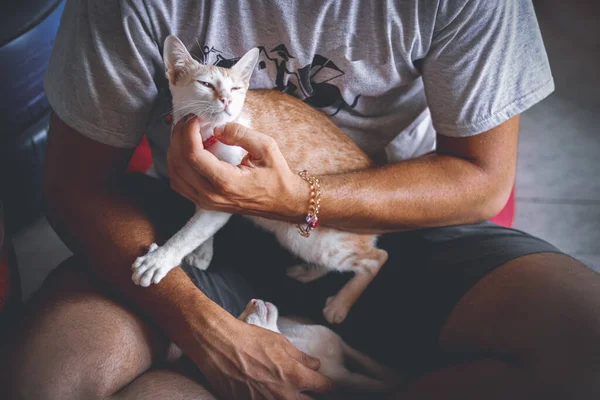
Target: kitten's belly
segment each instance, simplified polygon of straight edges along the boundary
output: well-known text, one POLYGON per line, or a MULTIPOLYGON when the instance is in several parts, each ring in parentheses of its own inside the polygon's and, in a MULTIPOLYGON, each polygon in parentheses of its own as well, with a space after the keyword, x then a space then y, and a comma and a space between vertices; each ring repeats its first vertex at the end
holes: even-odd
POLYGON ((290 223, 253 216, 246 216, 257 225, 270 232, 274 233, 279 242, 291 252, 297 255, 302 250, 297 246, 293 246, 296 241, 296 236, 301 239, 307 240, 311 239, 301 237, 297 230, 296 226, 290 223))
POLYGON ((348 241, 343 237, 349 235, 347 233, 323 227, 313 231, 308 238, 301 236, 295 224, 251 216, 246 216, 259 226, 268 231, 274 233, 279 243, 293 254, 301 258, 308 263, 318 264, 327 267, 331 249, 337 249, 348 241))
POLYGON ((318 325, 302 324, 286 318, 280 318, 278 325, 282 334, 287 337, 293 345, 301 351, 309 355, 321 359, 321 367, 319 371, 328 376, 337 376, 336 372, 343 367, 344 363, 342 344, 342 339, 335 333, 326 327, 318 325))

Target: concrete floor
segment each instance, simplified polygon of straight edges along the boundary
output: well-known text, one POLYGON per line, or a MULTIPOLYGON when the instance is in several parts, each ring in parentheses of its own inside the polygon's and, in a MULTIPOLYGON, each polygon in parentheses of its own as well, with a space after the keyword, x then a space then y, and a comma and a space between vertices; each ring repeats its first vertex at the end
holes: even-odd
MULTIPOLYGON (((515 227, 543 238, 600 271, 600 130, 600 30, 597 24, 600 6, 583 6, 584 0, 567 3, 560 0, 546 0, 535 3, 556 83, 556 92, 551 96, 522 115, 517 178, 517 197, 515 227)), ((70 253, 43 219, 19 234, 15 241, 23 282, 24 297, 28 298, 41 284, 46 275, 70 253)))

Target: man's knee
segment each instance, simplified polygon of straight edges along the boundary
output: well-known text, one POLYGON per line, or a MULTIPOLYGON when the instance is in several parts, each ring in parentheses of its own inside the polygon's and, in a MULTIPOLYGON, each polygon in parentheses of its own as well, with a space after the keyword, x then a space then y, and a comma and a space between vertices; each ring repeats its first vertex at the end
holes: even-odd
MULTIPOLYGON (((522 268, 531 270, 522 274, 522 278, 532 280, 523 287, 530 290, 522 295, 523 302, 516 307, 517 322, 522 322, 514 328, 521 327, 521 332, 514 335, 521 338, 520 361, 524 367, 534 373, 534 378, 545 392, 546 398, 567 399, 587 399, 600 397, 600 318, 598 312, 600 308, 600 276, 579 262, 565 255, 555 254, 541 254, 527 258, 534 263, 522 268)), ((513 343, 519 343, 517 338, 513 343)))
POLYGON ((35 308, 26 320, 9 357, 7 387, 10 398, 39 399, 106 398, 117 391, 150 366, 153 353, 162 343, 162 339, 129 311, 106 297, 101 292, 91 289, 93 285, 83 282, 67 282, 60 279, 60 275, 55 275, 48 290, 36 300, 35 308), (66 290, 62 293, 55 293, 55 290, 66 290))
POLYGON ((514 361, 522 373, 528 377, 527 382, 533 385, 549 399, 579 399, 598 398, 600 394, 600 319, 597 314, 600 309, 600 276, 568 256, 557 254, 535 254, 517 259, 501 267, 478 283, 457 305, 442 334, 441 341, 444 348, 451 351, 467 348, 496 353, 514 361))
POLYGON ((35 328, 35 332, 25 333, 24 341, 20 343, 12 358, 10 386, 17 398, 45 399, 98 398, 106 398, 117 391, 150 366, 151 358, 147 335, 133 324, 125 322, 116 315, 112 324, 107 324, 107 315, 98 317, 98 324, 94 323, 94 307, 90 304, 76 302, 61 307, 45 319, 45 323, 35 328), (84 318, 80 318, 81 312, 90 313, 84 318), (56 327, 56 331, 51 332, 52 326, 56 327))
POLYGON ((548 262, 562 264, 565 270, 561 279, 562 284, 547 295, 553 298, 548 317, 554 313, 553 323, 549 324, 550 329, 540 332, 539 342, 542 346, 538 352, 538 374, 549 390, 548 398, 579 399, 600 398, 600 317, 598 313, 600 309, 600 275, 578 262, 565 256, 556 256, 548 262))

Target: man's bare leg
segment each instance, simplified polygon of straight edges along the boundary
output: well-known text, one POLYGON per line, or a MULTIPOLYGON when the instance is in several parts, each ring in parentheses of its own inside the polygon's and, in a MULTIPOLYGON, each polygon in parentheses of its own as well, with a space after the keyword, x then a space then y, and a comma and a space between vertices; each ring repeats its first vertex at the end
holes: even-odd
POLYGON ((139 399, 148 400, 181 400, 185 399, 196 400, 216 400, 216 397, 192 378, 173 370, 165 369, 153 369, 142 374, 119 392, 110 397, 110 399, 121 400, 135 400, 139 399))
POLYGON ((440 335, 439 344, 443 351, 462 360, 441 370, 429 373, 410 383, 395 399, 471 399, 550 400, 555 399, 586 400, 600 398, 600 276, 568 256, 556 254, 535 254, 516 259, 498 268, 483 279, 466 294, 454 309, 440 335))
POLYGON ((77 259, 70 259, 58 268, 46 281, 43 287, 29 305, 24 324, 15 336, 14 343, 9 344, 10 353, 0 363, 0 393, 8 393, 7 399, 157 399, 212 399, 204 388, 192 378, 168 369, 151 369, 154 362, 161 362, 165 365, 169 341, 154 328, 127 309, 104 294, 76 264, 77 259))

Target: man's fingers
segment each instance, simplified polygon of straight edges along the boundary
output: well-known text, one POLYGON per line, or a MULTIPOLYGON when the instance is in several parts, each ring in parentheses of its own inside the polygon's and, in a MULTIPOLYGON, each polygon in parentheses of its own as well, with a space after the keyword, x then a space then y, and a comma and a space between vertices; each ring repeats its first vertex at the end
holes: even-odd
POLYGON ((270 137, 264 134, 245 127, 236 123, 229 123, 225 127, 215 129, 215 136, 224 143, 229 145, 240 146, 250 153, 253 159, 263 160, 270 163, 272 154, 277 148, 275 141, 270 137))
POLYGON ((315 371, 319 369, 321 364, 319 359, 308 355, 304 352, 298 351, 299 353, 297 357, 298 361, 299 361, 307 367, 315 371))
POLYGON ((177 126, 173 131, 173 136, 171 140, 171 145, 174 146, 174 156, 186 157, 190 165, 196 173, 207 178, 210 182, 215 183, 220 182, 220 178, 229 174, 237 172, 237 168, 225 162, 221 161, 208 151, 204 151, 202 137, 200 133, 200 124, 197 118, 191 118, 188 122, 184 122, 182 126, 177 126))
POLYGON ((227 179, 240 173, 237 167, 230 164, 224 161, 219 160, 215 155, 207 151, 202 151, 201 153, 193 155, 190 160, 189 164, 198 175, 207 179, 210 183, 216 187, 222 187, 227 180, 227 179))
POLYGON ((175 177, 172 172, 168 175, 170 176, 171 188, 177 192, 181 195, 194 202, 197 195, 197 192, 193 186, 186 182, 185 178, 179 177, 175 177))
POLYGON ((288 354, 293 358, 305 366, 315 371, 319 369, 321 364, 319 359, 311 356, 301 351, 292 345, 288 347, 288 354))
POLYGON ((301 368, 300 383, 300 389, 303 391, 318 393, 324 393, 330 391, 333 387, 333 381, 328 377, 318 372, 321 364, 319 359, 311 356, 303 352, 292 346, 295 351, 291 356, 302 364, 306 368, 301 368))
POLYGON ((191 200, 197 195, 197 191, 194 186, 197 181, 198 176, 187 164, 177 161, 182 157, 179 148, 181 145, 179 140, 172 140, 167 155, 167 160, 168 174, 170 179, 171 187, 182 195, 191 200))
POLYGON ((302 392, 303 391, 315 393, 326 393, 332 390, 334 386, 332 379, 318 372, 311 370, 306 371, 304 386, 300 388, 302 392))
POLYGON ((191 168, 184 166, 180 174, 177 174, 170 171, 169 174, 171 182, 171 187, 176 191, 196 204, 199 205, 199 192, 208 193, 214 191, 214 189, 208 180, 194 172, 191 168))
POLYGON ((182 135, 186 137, 186 141, 193 146, 194 149, 203 149, 202 140, 200 133, 200 121, 196 117, 188 115, 180 120, 176 123, 172 130, 172 136, 177 136, 182 135))

